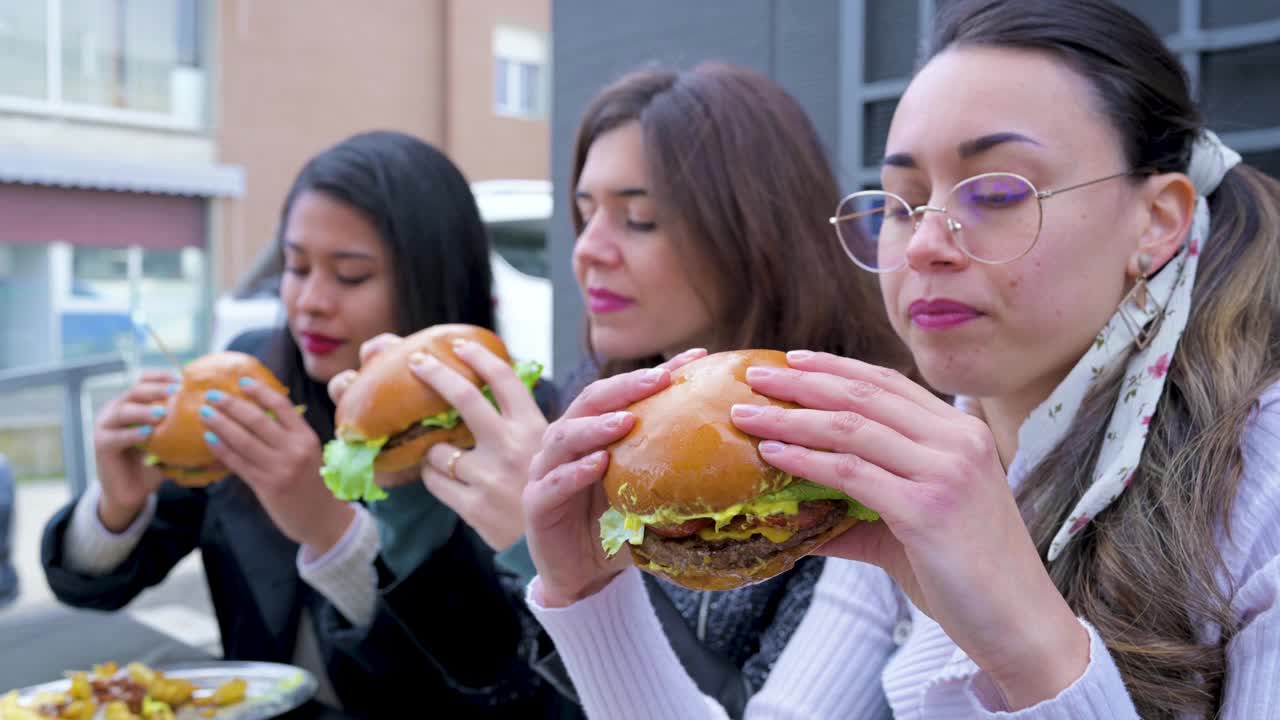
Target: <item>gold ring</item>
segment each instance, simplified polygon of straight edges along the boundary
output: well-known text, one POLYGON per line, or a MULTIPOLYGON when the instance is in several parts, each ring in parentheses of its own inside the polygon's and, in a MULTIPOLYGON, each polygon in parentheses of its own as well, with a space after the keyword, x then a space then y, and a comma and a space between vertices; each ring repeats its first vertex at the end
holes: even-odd
POLYGON ((461 449, 456 449, 449 459, 446 466, 447 474, 451 479, 457 481, 456 466, 458 460, 463 455, 465 451, 461 449))

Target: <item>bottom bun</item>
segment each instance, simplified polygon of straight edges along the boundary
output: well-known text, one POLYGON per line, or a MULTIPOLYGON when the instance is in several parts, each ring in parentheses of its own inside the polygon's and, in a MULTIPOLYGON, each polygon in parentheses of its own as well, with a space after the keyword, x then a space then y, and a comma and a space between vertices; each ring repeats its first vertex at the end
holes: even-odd
POLYGON ((435 430, 388 450, 383 448, 376 457, 374 467, 375 471, 381 473, 397 472, 418 466, 426 453, 432 446, 442 442, 448 442, 463 450, 475 447, 474 437, 464 422, 452 428, 435 430))
POLYGON ((163 469, 161 471, 165 478, 183 487, 194 488, 206 487, 223 479, 230 475, 230 471, 219 463, 199 472, 188 471, 176 472, 168 472, 163 469))
POLYGON ((638 546, 630 546, 633 561, 639 568, 683 587, 693 590, 729 590, 763 581, 790 570, 799 559, 810 554, 827 542, 841 534, 858 522, 857 518, 849 516, 841 520, 825 532, 775 555, 763 562, 749 567, 722 569, 704 572, 691 569, 685 569, 676 574, 652 562, 638 546))

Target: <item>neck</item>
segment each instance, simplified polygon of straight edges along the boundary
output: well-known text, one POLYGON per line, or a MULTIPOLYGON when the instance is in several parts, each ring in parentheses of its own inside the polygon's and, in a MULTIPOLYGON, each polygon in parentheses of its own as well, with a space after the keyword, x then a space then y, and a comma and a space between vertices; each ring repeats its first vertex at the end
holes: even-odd
POLYGON ((997 397, 979 398, 978 402, 985 420, 992 431, 1003 466, 1007 469, 1018 449, 1018 433, 1023 423, 1034 409, 1042 403, 1050 395, 1061 379, 1055 382, 1049 383, 1039 383, 1014 393, 997 397))

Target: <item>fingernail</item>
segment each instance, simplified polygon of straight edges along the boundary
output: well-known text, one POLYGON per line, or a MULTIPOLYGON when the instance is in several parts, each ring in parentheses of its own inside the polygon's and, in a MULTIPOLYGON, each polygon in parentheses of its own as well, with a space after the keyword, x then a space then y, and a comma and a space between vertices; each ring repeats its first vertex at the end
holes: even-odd
POLYGON ((421 352, 415 352, 410 355, 409 361, 411 365, 418 366, 426 366, 429 356, 421 352))
POLYGON ((795 350, 787 352, 787 357, 789 361, 794 361, 799 362, 807 360, 813 357, 814 353, 812 351, 804 350, 795 350))
POLYGON ((751 418, 760 415, 763 410, 760 406, 747 404, 735 404, 731 410, 732 416, 740 418, 751 418))
POLYGON ((203 438, 207 444, 212 446, 220 444, 220 440, 212 431, 207 431, 203 434, 203 438))
POLYGON ((588 469, 593 469, 599 466, 603 461, 606 455, 606 451, 600 450, 586 457, 584 463, 588 469))
POLYGON ((651 384, 658 382, 662 378, 665 371, 660 368, 653 368, 645 371, 642 376, 642 381, 646 383, 651 384))
POLYGON ((692 355, 706 352, 705 348, 691 348, 681 353, 681 357, 687 357, 692 355))
POLYGON ((152 433, 153 429, 150 425, 143 425, 145 426, 138 427, 137 430, 138 435, 142 437, 148 437, 152 433))
POLYGON ((780 442, 769 440, 759 443, 759 451, 763 454, 776 454, 780 453, 785 449, 785 445, 780 442))
POLYGON ((199 415, 204 418, 210 418, 214 416, 214 411, 211 407, 207 406, 202 406, 199 410, 199 415))
POLYGON ((623 411, 613 413, 608 416, 604 423, 604 427, 608 430, 615 430, 621 427, 630 414, 627 412, 623 411))
POLYGON ((764 367, 751 367, 747 369, 746 375, 748 380, 761 380, 770 378, 776 376, 777 373, 775 369, 764 367))
POLYGON ((248 388, 254 385, 255 381, 249 377, 243 377, 239 379, 239 384, 241 388, 248 388))
POLYGON ((452 341, 452 348, 456 351, 467 349, 469 347, 470 341, 462 338, 457 338, 452 341))
POLYGON ((207 391, 206 396, 207 402, 216 403, 227 397, 224 392, 215 389, 207 391))
POLYGON ((180 385, 175 383, 168 386, 167 391, 169 395, 177 394, 180 390, 180 385))
POLYGON ((156 405, 151 408, 151 415, 155 418, 163 418, 168 413, 165 407, 156 405))

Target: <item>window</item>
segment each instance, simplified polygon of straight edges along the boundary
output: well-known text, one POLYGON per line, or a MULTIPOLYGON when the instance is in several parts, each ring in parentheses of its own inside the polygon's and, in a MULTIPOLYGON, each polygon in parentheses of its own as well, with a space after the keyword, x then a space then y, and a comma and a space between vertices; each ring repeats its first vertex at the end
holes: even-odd
MULTIPOLYGON (((1176 38, 1179 59, 1186 63, 1208 125, 1228 144, 1237 148, 1249 163, 1270 174, 1280 174, 1280 94, 1274 92, 1275 67, 1280 67, 1280 0, 1191 0, 1180 3, 1169 0, 1117 0, 1118 4, 1136 14, 1162 36, 1176 38)), ((877 183, 888 129, 901 87, 909 81, 913 56, 936 11, 951 0, 853 0, 847 4, 851 12, 861 13, 861 37, 842 38, 842 42, 862 53, 862 77, 842 77, 840 86, 855 114, 858 128, 850 142, 842 143, 840 165, 850 170, 850 187, 877 183)))
POLYGON ((547 60, 546 38, 544 34, 528 30, 500 26, 494 32, 494 109, 498 115, 525 117, 544 117, 548 85, 546 76, 547 60))
POLYGON ((0 106, 63 115, 195 129, 204 125, 205 83, 202 54, 205 0, 0 0, 0 106))
POLYGON ((43 98, 47 92, 47 11, 45 3, 39 0, 0 0, 0 94, 35 99, 43 98))

